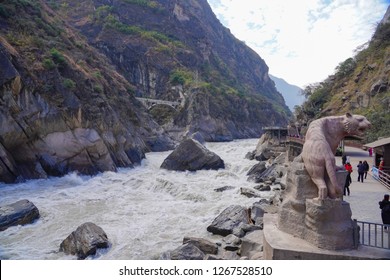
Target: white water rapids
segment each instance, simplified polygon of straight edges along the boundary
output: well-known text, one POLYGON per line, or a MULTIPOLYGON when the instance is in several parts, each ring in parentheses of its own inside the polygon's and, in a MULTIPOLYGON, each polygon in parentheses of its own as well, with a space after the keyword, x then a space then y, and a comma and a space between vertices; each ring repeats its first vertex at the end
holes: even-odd
MULTIPOLYGON (((10 204, 22 199, 28 199, 36 205, 40 212, 41 217, 31 225, 11 227, 0 233, 0 259, 75 259, 76 257, 59 252, 60 243, 79 226, 86 222, 92 222, 101 227, 107 234, 110 244, 109 249, 99 250, 94 259, 108 259, 119 260, 130 259, 143 260, 158 259, 163 252, 174 249, 181 245, 184 236, 208 238, 210 240, 217 238, 206 230, 216 216, 230 205, 250 206, 260 198, 248 198, 240 194, 240 187, 250 187, 256 185, 247 181, 246 173, 256 162, 245 159, 246 153, 255 149, 258 139, 249 139, 223 143, 206 143, 207 148, 219 155, 225 162, 226 168, 215 171, 177 172, 160 169, 160 165, 170 152, 148 153, 139 167, 120 169, 117 173, 107 172, 91 177, 72 174, 59 178, 53 178, 42 180, 33 180, 23 183, 10 185, 0 184, 0 205, 10 204), (217 192, 213 189, 231 185, 235 188, 222 192, 217 192)), ((263 193, 265 198, 272 197, 273 191, 263 193)))

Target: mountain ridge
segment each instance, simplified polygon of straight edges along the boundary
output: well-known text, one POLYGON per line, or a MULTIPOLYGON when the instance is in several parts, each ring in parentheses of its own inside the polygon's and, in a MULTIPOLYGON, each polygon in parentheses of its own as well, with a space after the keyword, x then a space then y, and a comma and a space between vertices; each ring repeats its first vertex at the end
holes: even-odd
POLYGON ((302 93, 303 89, 298 86, 289 83, 282 78, 279 78, 270 74, 270 77, 274 82, 277 89, 283 96, 285 100, 286 104, 290 109, 292 111, 293 111, 295 106, 300 105, 304 102, 305 99, 302 93))
POLYGON ((284 125, 291 114, 268 75, 268 67, 256 53, 234 37, 216 18, 205 0, 198 1, 96 0, 80 1, 34 0, 13 0, 0 3, 0 116, 2 127, 0 135, 0 181, 9 183, 34 178, 46 178, 50 176, 61 176, 70 172, 89 174, 136 165, 145 157, 146 152, 172 149, 177 141, 198 132, 208 141, 228 141, 239 138, 258 137, 262 132, 262 127, 270 125, 284 125), (161 105, 145 107, 136 97, 156 98, 171 101, 183 100, 179 109, 161 105))

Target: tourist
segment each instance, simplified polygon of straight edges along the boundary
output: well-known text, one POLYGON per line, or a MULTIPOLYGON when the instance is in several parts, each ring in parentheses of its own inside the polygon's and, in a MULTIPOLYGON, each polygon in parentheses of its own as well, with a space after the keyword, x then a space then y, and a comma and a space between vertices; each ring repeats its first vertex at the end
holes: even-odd
POLYGON ((361 160, 360 162, 359 160, 359 164, 357 165, 358 171, 358 182, 362 181, 361 182, 363 183, 363 179, 365 171, 365 168, 361 160))
POLYGON ((347 161, 347 157, 344 153, 342 156, 342 165, 344 166, 346 163, 347 161))
MULTIPOLYGON (((381 215, 383 224, 388 225, 390 225, 390 206, 389 195, 387 194, 385 194, 383 200, 379 202, 379 206, 381 210, 381 215)), ((386 226, 383 228, 387 229, 387 226, 386 226)))
POLYGON ((364 171, 364 179, 368 178, 367 177, 367 174, 369 170, 369 165, 367 161, 365 160, 363 161, 364 171))
POLYGON ((369 156, 372 157, 373 151, 372 147, 371 149, 370 147, 368 151, 369 152, 369 156))
POLYGON ((384 161, 382 156, 380 159, 379 167, 378 165, 379 173, 379 178, 382 179, 383 179, 383 173, 382 175, 384 167, 384 161))
POLYGON ((383 171, 384 167, 384 161, 382 156, 380 159, 379 168, 377 168, 381 171, 383 171))
POLYGON ((350 191, 349 187, 352 182, 351 175, 352 171, 353 173, 352 166, 349 162, 344 165, 344 166, 347 172, 348 171, 346 178, 345 184, 344 187, 344 195, 348 194, 348 196, 350 195, 350 191))

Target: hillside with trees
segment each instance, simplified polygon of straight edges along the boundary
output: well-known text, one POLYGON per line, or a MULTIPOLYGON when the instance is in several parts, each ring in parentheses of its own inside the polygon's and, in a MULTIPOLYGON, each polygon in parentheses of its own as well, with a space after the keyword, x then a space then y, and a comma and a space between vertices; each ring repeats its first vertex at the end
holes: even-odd
POLYGON ((368 142, 374 141, 381 137, 390 137, 390 17, 390 7, 389 7, 382 21, 378 24, 374 33, 370 41, 366 44, 358 48, 354 57, 348 58, 337 66, 335 73, 320 83, 307 86, 303 92, 306 98, 305 102, 302 105, 295 108, 295 114, 297 119, 304 124, 308 124, 310 121, 321 117, 333 115, 339 115, 349 112, 366 116, 373 126, 367 133, 365 141, 368 142))

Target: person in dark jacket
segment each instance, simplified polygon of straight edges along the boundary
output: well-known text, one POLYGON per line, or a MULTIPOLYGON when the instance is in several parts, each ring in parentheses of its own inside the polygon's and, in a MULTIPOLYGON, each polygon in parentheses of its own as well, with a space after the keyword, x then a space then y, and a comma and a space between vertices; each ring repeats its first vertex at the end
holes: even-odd
MULTIPOLYGON (((385 194, 383 200, 379 202, 379 206, 381 210, 381 216, 383 224, 388 225, 390 225, 390 206, 389 195, 387 194, 385 194)), ((386 225, 384 228, 387 229, 386 225)))
POLYGON ((351 164, 348 161, 344 166, 346 170, 347 171, 348 171, 346 178, 345 184, 344 187, 344 195, 348 194, 348 196, 350 195, 350 191, 349 187, 352 182, 351 175, 352 171, 353 172, 351 164))
POLYGON ((363 183, 364 173, 365 171, 364 166, 361 160, 360 162, 359 160, 359 164, 357 165, 358 173, 358 182, 362 181, 361 182, 363 183))
POLYGON ((345 165, 347 161, 347 157, 346 154, 343 154, 342 157, 342 165, 345 165))
POLYGON ((364 171, 364 179, 368 178, 367 177, 367 174, 369 170, 369 165, 367 161, 365 160, 363 161, 364 171))

